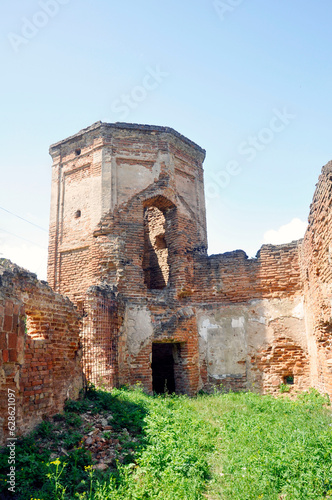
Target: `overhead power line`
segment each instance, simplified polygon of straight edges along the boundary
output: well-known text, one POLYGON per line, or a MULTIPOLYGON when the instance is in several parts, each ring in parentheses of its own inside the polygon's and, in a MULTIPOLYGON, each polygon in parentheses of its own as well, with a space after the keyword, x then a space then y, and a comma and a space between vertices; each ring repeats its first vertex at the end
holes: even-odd
POLYGON ((26 219, 6 209, 2 207, 0 207, 0 209, 22 220, 36 227, 41 230, 48 232, 48 230, 26 219))
POLYGON ((9 231, 2 228, 0 228, 0 232, 1 231, 5 232, 15 237, 25 241, 28 242, 33 245, 38 246, 43 249, 47 250, 47 247, 41 245, 37 243, 33 242, 30 240, 15 234, 9 231))

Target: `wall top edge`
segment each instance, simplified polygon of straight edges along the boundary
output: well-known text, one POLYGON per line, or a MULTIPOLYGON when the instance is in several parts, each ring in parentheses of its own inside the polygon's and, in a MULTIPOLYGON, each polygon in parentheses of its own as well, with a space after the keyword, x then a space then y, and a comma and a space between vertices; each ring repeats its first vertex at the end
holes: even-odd
POLYGON ((81 130, 77 133, 51 145, 49 151, 51 155, 53 154, 58 147, 71 141, 80 139, 80 138, 89 133, 100 129, 101 132, 108 129, 121 130, 141 131, 160 134, 165 133, 173 136, 195 149, 205 156, 206 151, 194 142, 170 127, 164 126, 151 125, 121 122, 109 123, 98 121, 90 126, 81 130))

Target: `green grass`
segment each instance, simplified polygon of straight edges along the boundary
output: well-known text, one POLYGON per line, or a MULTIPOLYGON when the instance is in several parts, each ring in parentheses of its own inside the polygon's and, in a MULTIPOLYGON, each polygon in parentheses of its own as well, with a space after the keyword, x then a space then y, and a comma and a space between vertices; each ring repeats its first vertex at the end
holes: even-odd
POLYGON ((216 449, 209 461, 213 471, 213 478, 209 485, 210 498, 235 499, 262 499, 266 500, 283 499, 315 499, 332 498, 332 422, 330 409, 326 408, 328 400, 312 390, 298 396, 296 400, 282 397, 276 398, 248 393, 204 398, 195 405, 201 415, 206 415, 210 423, 218 432, 216 449))
MULTIPOLYGON (((17 491, 16 500, 90 499, 101 500, 186 500, 211 499, 236 500, 263 499, 267 500, 318 499, 332 498, 332 418, 327 399, 312 390, 293 399, 283 395, 277 398, 250 393, 201 395, 194 399, 183 396, 150 397, 139 388, 132 389, 126 388, 108 393, 91 389, 84 400, 67 403, 65 413, 41 424, 31 436, 20 441, 17 446, 17 491), (128 448, 134 448, 134 455, 105 472, 92 469, 92 460, 87 451, 80 447, 81 414, 87 412, 113 414, 112 431, 118 433, 123 452, 128 448), (67 454, 57 460, 49 458, 60 437, 66 444, 67 454), (60 425, 65 426, 65 442, 59 430, 60 425), (50 444, 40 451, 39 441, 50 444)), ((0 498, 5 498, 5 480, 8 469, 6 451, 0 455, 0 498)))

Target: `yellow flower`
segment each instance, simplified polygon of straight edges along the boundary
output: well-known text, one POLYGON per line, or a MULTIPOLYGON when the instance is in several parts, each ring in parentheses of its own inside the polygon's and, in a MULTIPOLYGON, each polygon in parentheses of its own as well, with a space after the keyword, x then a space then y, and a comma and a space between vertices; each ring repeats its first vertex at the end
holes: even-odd
POLYGON ((61 463, 62 462, 58 459, 56 459, 56 460, 49 463, 56 465, 60 465, 61 463))
POLYGON ((92 465, 88 465, 90 466, 86 466, 84 467, 85 471, 87 471, 92 469, 92 465))

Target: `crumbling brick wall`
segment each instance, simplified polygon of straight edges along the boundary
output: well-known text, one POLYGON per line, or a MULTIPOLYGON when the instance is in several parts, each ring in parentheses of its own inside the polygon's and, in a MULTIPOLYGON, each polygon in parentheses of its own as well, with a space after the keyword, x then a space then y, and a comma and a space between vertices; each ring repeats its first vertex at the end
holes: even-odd
POLYGON ((253 365, 252 370, 257 372, 258 389, 260 389, 265 393, 279 393, 281 384, 285 385, 289 384, 289 390, 305 390, 310 386, 309 367, 309 361, 307 352, 298 344, 293 341, 293 339, 282 336, 278 336, 270 343, 259 351, 253 354, 251 361, 253 365))
POLYGON ((301 255, 301 262, 302 278, 304 285, 305 304, 308 344, 311 369, 311 384, 332 397, 332 315, 331 311, 332 305, 332 213, 331 209, 332 203, 332 162, 329 162, 322 170, 314 195, 310 210, 308 222, 308 228, 303 241, 301 255))
POLYGON ((194 268, 194 285, 188 293, 192 300, 207 303, 213 302, 234 303, 239 303, 257 299, 270 298, 277 298, 285 296, 292 296, 302 293, 302 284, 299 263, 299 248, 300 242, 296 241, 288 244, 278 245, 263 245, 254 259, 249 259, 244 251, 240 250, 223 254, 208 256, 196 254, 194 268))
POLYGON ((32 429, 46 415, 51 415, 61 411, 67 398, 77 398, 82 385, 81 353, 79 336, 80 328, 80 317, 73 305, 69 300, 53 292, 46 283, 38 281, 34 275, 2 259, 0 263, 0 342, 1 346, 0 363, 0 406, 1 410, 0 433, 0 444, 2 444, 8 432, 7 423, 7 411, 8 389, 15 391, 16 407, 16 436, 21 435, 32 429))
MULTIPOLYGON (((148 391, 152 388, 151 354, 155 343, 173 343, 177 390, 192 393, 201 388, 209 388, 216 383, 239 390, 254 387, 261 391, 275 391, 284 380, 286 372, 294 378, 294 388, 303 388, 311 383, 332 392, 329 363, 331 278, 330 203, 330 167, 325 169, 324 178, 317 189, 305 240, 282 245, 263 245, 254 259, 249 259, 242 250, 207 257, 207 244, 203 176, 204 150, 172 129, 145 125, 127 124, 107 124, 99 122, 71 137, 52 146, 53 169, 48 280, 54 289, 67 295, 80 306, 89 287, 110 285, 115 293, 114 303, 118 312, 114 331, 118 337, 116 371, 118 384, 141 381, 148 391)), ((154 352, 163 352, 162 346, 154 352)))
MULTIPOLYGON (((273 358, 264 372, 258 364, 257 353, 265 351, 272 343, 287 351, 281 340, 287 331, 291 337, 291 341, 304 353, 304 370, 308 367, 303 310, 303 296, 299 262, 299 251, 301 242, 279 245, 263 245, 255 258, 250 260, 242 250, 207 257, 197 254, 194 259, 195 286, 178 296, 179 303, 195 304, 199 321, 201 381, 206 388, 216 385, 222 385, 225 389, 242 390, 249 388, 265 392, 271 390, 270 373, 274 372, 274 389, 279 387, 284 380, 283 371, 274 365, 281 364, 273 358)), ((294 388, 304 387, 303 381, 297 369, 294 375, 294 388)))

